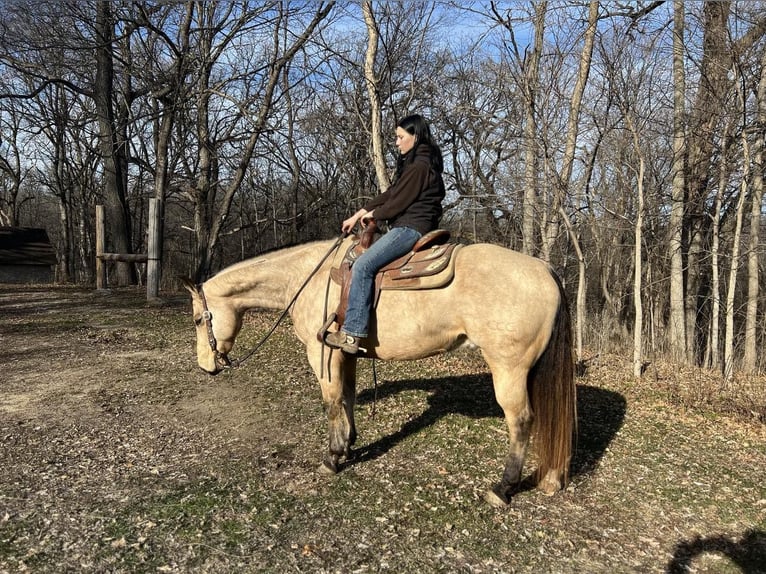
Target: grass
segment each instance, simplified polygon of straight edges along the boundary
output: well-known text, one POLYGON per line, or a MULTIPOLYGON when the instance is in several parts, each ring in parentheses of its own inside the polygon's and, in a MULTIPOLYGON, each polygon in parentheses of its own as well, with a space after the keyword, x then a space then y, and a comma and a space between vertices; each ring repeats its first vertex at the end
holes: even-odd
MULTIPOLYGON (((548 498, 525 485, 504 511, 489 507, 480 497, 500 476, 506 447, 505 423, 493 398, 489 374, 477 355, 457 354, 410 363, 379 363, 376 386, 369 361, 359 367, 356 457, 332 478, 315 472, 326 445, 326 425, 317 387, 301 349, 286 326, 242 368, 211 378, 194 367, 192 325, 185 300, 171 299, 165 307, 148 307, 138 291, 115 292, 106 297, 72 289, 27 291, 2 286, 0 302, 10 313, 0 332, 5 377, 0 402, 0 571, 71 572, 670 572, 763 572, 766 561, 766 490, 762 484, 766 446, 758 396, 750 395, 735 408, 689 386, 709 383, 705 376, 659 365, 648 379, 634 382, 622 356, 602 357, 578 382, 579 434, 569 489, 548 498)), ((240 343, 245 350, 266 332, 277 314, 249 314, 240 343)), ((531 451, 526 475, 535 467, 531 451)))

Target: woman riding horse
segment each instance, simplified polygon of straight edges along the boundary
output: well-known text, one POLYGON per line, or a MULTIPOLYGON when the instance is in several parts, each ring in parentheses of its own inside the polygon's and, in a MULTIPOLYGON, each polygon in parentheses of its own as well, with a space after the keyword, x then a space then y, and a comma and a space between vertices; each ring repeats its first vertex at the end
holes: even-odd
POLYGON ((442 214, 442 201, 446 193, 442 177, 443 163, 441 150, 432 137, 429 125, 421 115, 413 114, 402 119, 396 127, 396 144, 400 152, 397 163, 396 180, 387 190, 376 197, 342 223, 342 232, 347 235, 359 221, 364 229, 372 219, 386 220, 390 230, 369 247, 353 264, 345 320, 340 331, 331 333, 325 339, 326 344, 352 354, 358 353, 360 340, 367 338, 375 275, 382 267, 411 250, 420 237, 437 228, 442 214))

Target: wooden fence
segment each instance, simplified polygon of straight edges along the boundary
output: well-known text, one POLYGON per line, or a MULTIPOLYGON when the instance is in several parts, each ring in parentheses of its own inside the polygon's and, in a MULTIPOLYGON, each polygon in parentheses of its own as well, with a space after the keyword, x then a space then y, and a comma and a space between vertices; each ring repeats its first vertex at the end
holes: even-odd
POLYGON ((161 273, 160 257, 161 253, 161 229, 162 203, 156 199, 149 199, 149 212, 147 246, 147 254, 122 254, 105 252, 105 225, 104 208, 101 204, 96 206, 96 288, 100 290, 105 289, 107 283, 105 262, 110 261, 137 263, 147 263, 146 285, 147 289, 147 299, 154 299, 158 298, 161 273))

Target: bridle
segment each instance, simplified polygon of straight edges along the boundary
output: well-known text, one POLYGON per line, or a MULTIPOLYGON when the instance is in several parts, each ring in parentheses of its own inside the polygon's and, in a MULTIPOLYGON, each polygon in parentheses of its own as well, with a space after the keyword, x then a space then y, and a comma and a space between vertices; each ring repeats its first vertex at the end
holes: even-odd
POLYGON ((206 327, 209 345, 214 355, 214 359, 216 366, 222 369, 226 368, 230 368, 232 364, 226 353, 220 352, 217 348, 217 341, 213 331, 212 320, 213 316, 208 307, 206 298, 203 290, 202 285, 197 285, 197 292, 199 293, 203 308, 202 319, 204 320, 206 327))
POLYGON ((272 327, 256 346, 239 359, 230 360, 227 354, 220 352, 217 348, 217 341, 214 334, 212 321, 213 315, 209 309, 202 285, 200 283, 196 288, 201 300, 203 309, 202 318, 205 322, 209 346, 213 353, 216 366, 221 370, 228 369, 240 366, 243 362, 252 356, 260 347, 264 345, 279 325, 285 318, 288 314, 290 309, 311 279, 319 270, 328 257, 337 249, 345 238, 347 234, 342 234, 336 240, 305 280, 272 327))

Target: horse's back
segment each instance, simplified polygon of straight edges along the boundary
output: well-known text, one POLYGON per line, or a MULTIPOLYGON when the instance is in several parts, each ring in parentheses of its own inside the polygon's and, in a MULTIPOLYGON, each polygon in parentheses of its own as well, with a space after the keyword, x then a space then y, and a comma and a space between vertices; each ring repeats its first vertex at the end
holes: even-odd
POLYGON ((541 260, 493 244, 470 244, 456 252, 455 275, 450 284, 443 288, 417 291, 382 291, 377 311, 376 339, 380 345, 377 349, 381 358, 414 358, 453 348, 461 343, 471 343, 483 349, 485 353, 509 355, 508 360, 520 359, 532 347, 530 361, 536 357, 547 342, 560 300, 558 286, 547 264, 541 260))
POLYGON ((469 285, 473 282, 479 289, 481 284, 491 289, 498 289, 510 295, 514 293, 523 294, 558 303, 559 295, 557 283, 548 264, 542 260, 504 247, 486 243, 468 245, 458 253, 455 269, 456 276, 463 283, 469 285))

